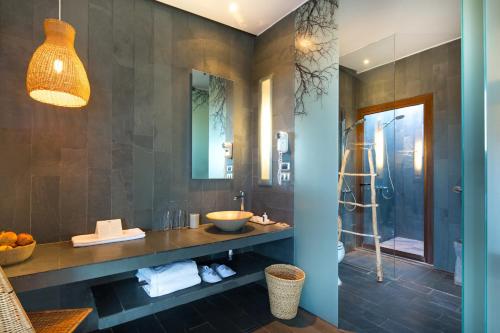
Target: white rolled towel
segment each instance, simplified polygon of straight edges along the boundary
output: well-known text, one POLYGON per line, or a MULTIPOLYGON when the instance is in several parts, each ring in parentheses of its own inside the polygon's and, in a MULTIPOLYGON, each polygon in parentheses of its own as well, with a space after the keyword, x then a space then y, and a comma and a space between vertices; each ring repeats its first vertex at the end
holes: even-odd
POLYGON ((198 271, 197 266, 195 261, 191 260, 186 260, 184 261, 180 261, 164 265, 149 268, 145 268, 139 269, 136 276, 137 276, 140 282, 145 281, 149 284, 153 286, 171 282, 185 276, 198 275, 198 271))
POLYGON ((180 278, 172 280, 170 282, 153 285, 149 284, 143 286, 143 288, 147 294, 151 297, 156 297, 172 293, 176 291, 191 287, 200 284, 201 280, 200 276, 196 272, 196 274, 185 275, 180 278))

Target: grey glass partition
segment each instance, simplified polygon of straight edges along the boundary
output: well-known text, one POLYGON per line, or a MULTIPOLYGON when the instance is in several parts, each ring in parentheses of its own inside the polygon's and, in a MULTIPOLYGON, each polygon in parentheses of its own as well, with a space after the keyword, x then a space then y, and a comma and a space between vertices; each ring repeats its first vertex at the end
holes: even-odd
MULTIPOLYGON (((395 124, 392 120, 396 112, 384 109, 385 113, 369 116, 368 115, 375 112, 378 105, 394 103, 394 35, 353 52, 341 55, 340 90, 341 156, 348 148, 351 152, 346 164, 346 172, 369 174, 368 149, 371 149, 374 157, 374 168, 377 173, 376 182, 376 201, 378 205, 376 217, 380 241, 386 245, 382 259, 383 274, 390 278, 395 276, 394 256, 395 224, 394 194, 387 175, 387 168, 395 168, 394 139, 395 124)), ((341 238, 346 252, 345 263, 376 272, 376 260, 373 233, 373 216, 371 208, 342 203, 339 207, 339 215, 342 220, 343 231, 341 238)), ((341 201, 364 205, 371 205, 371 177, 345 176, 343 180, 344 185, 341 194, 341 201)))

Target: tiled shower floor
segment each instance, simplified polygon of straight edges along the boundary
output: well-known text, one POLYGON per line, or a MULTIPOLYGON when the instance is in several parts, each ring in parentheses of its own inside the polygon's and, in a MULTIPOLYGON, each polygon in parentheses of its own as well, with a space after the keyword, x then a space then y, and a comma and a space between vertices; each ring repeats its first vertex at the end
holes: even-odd
POLYGON ((344 260, 339 266, 339 275, 343 283, 339 290, 339 328, 361 333, 388 332, 400 333, 411 332, 416 333, 461 332, 461 287, 454 285, 452 274, 434 269, 428 265, 383 255, 383 264, 385 276, 384 282, 380 283, 376 282, 374 253, 366 250, 356 250, 347 254, 344 260))
POLYGON ((396 237, 391 239, 390 239, 381 243, 381 247, 392 250, 396 249, 395 250, 403 252, 417 255, 423 257, 424 255, 424 242, 419 240, 412 239, 401 237, 396 237))

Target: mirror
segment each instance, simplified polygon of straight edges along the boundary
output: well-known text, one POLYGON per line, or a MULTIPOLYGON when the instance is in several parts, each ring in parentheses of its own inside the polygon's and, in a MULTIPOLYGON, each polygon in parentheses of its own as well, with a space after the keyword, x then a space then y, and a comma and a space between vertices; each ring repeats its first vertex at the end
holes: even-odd
POLYGON ((232 101, 233 86, 233 82, 229 80, 196 70, 192 70, 191 81, 191 101, 192 123, 192 179, 233 179, 233 138, 232 117, 233 99, 232 101))

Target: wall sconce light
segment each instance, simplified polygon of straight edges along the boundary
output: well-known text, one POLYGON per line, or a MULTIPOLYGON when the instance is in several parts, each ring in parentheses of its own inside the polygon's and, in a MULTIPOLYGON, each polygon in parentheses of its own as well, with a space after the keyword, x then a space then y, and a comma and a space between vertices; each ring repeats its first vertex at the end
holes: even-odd
POLYGON ((268 75, 268 77, 261 79, 259 83, 260 98, 259 113, 259 184, 264 185, 272 185, 272 104, 272 77, 268 75))

